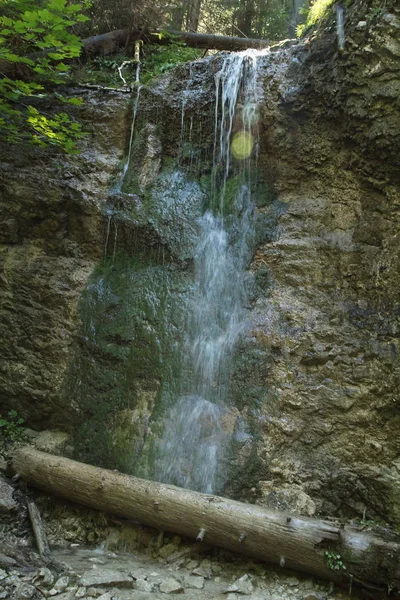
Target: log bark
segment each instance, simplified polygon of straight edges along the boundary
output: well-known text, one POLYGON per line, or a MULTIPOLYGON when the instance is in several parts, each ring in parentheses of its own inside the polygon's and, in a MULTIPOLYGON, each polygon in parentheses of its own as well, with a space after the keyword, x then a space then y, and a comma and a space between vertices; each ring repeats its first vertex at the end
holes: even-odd
POLYGON ((378 592, 390 586, 395 589, 400 589, 400 550, 399 537, 392 538, 367 532, 355 527, 345 526, 327 521, 289 515, 261 507, 141 479, 44 453, 28 446, 17 451, 12 462, 13 469, 25 480, 37 488, 86 506, 135 520, 159 529, 171 531, 196 540, 200 533, 204 544, 215 545, 268 562, 321 577, 348 584, 350 579, 378 592))
POLYGON ((35 503, 31 501, 28 501, 27 506, 30 519, 36 542, 40 555, 43 560, 49 560, 50 556, 50 551, 43 525, 40 513, 35 503))
POLYGON ((156 31, 150 32, 141 30, 132 32, 128 29, 122 29, 91 37, 82 40, 84 56, 91 56, 97 54, 112 54, 125 45, 129 37, 132 42, 140 39, 147 43, 163 45, 167 45, 173 42, 184 42, 187 46, 204 49, 209 49, 233 51, 243 50, 251 48, 262 49, 269 46, 269 42, 265 40, 207 34, 203 34, 191 32, 175 31, 166 32, 156 31))

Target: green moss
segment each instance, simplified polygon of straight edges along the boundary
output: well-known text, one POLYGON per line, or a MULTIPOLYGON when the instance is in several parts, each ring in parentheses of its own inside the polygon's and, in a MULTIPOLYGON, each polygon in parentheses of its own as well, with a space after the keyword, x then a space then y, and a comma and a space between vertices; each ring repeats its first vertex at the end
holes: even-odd
POLYGON ((173 394, 179 374, 180 333, 185 328, 184 315, 190 281, 186 275, 172 266, 155 264, 145 255, 132 258, 122 253, 115 257, 114 262, 110 259, 99 265, 82 297, 79 309, 79 315, 82 323, 77 350, 68 375, 65 390, 68 400, 76 407, 79 418, 75 432, 76 457, 87 462, 131 472, 144 440, 147 424, 155 404, 160 398, 173 394))

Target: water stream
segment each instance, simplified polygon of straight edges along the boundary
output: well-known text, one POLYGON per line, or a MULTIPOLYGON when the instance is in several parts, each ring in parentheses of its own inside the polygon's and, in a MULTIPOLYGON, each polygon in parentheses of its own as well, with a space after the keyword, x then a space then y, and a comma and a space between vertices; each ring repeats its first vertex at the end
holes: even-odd
MULTIPOLYGON (((215 90, 216 98, 211 196, 209 207, 199 221, 199 234, 194 256, 194 286, 189 309, 183 351, 180 388, 183 392, 164 417, 164 434, 157 442, 157 457, 153 475, 156 480, 210 493, 223 488, 222 466, 232 430, 229 426, 229 385, 233 350, 244 323, 247 298, 247 281, 246 268, 251 256, 254 234, 251 194, 251 173, 257 153, 257 110, 260 94, 258 83, 258 51, 246 51, 225 56, 215 76, 215 90)), ((183 99, 182 120, 185 106, 185 95, 183 99)))

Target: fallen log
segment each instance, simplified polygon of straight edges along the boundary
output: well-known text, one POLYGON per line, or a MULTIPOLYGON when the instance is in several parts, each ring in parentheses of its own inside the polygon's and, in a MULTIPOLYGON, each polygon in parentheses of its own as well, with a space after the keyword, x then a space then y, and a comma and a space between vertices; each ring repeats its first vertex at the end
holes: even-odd
POLYGON ((177 533, 196 540, 200 538, 206 544, 214 545, 285 567, 342 583, 358 582, 377 593, 389 587, 393 590, 400 589, 400 549, 399 536, 393 538, 390 534, 377 534, 352 526, 345 526, 327 521, 289 515, 261 507, 141 479, 44 453, 29 447, 18 449, 13 458, 12 469, 26 481, 39 489, 89 507, 139 521, 156 528, 177 533))
POLYGON ((144 43, 162 45, 168 45, 175 42, 185 43, 188 46, 203 49, 210 49, 232 51, 244 50, 251 48, 260 49, 267 48, 269 44, 268 40, 253 39, 249 38, 227 36, 179 31, 169 31, 167 32, 159 30, 151 31, 143 30, 131 31, 128 29, 122 29, 90 37, 82 40, 84 56, 91 56, 95 54, 110 54, 115 52, 120 48, 125 46, 127 42, 134 42, 141 39, 144 43))

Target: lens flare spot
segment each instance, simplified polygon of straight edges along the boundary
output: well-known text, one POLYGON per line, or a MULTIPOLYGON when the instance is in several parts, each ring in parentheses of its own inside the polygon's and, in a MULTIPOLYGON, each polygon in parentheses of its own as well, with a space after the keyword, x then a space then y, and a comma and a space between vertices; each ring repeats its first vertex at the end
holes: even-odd
POLYGON ((248 158, 251 154, 253 149, 254 143, 254 139, 250 132, 241 132, 234 135, 231 145, 231 151, 234 157, 241 160, 248 158))

